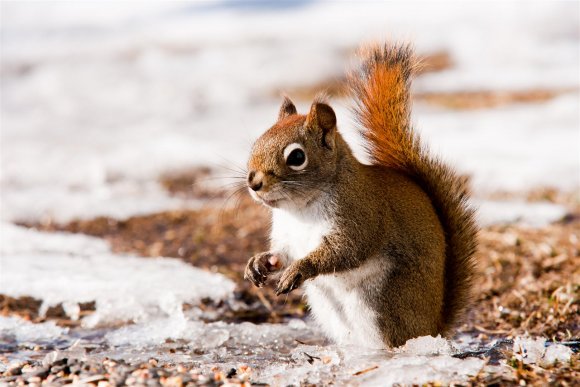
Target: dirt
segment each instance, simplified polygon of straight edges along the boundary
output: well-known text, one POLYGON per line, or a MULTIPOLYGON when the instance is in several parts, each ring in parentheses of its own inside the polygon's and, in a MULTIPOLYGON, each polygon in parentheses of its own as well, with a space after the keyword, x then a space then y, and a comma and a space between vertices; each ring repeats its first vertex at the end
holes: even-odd
MULTIPOLYGON (((247 308, 233 310, 224 304, 215 305, 207 300, 201 308, 218 308, 223 321, 279 322, 288 317, 301 317, 305 316, 306 306, 299 290, 287 296, 277 297, 271 288, 257 289, 243 278, 244 268, 249 258, 253 255, 268 249, 268 231, 270 223, 268 212, 265 208, 253 202, 245 193, 240 196, 233 197, 226 203, 222 202, 217 206, 208 206, 198 210, 169 211, 143 216, 137 216, 124 220, 102 217, 89 220, 79 220, 64 224, 49 223, 24 225, 47 231, 62 231, 74 233, 81 233, 106 239, 116 253, 133 253, 145 257, 172 257, 179 258, 195 266, 226 275, 237 283, 235 294, 237 300, 246 304, 247 308)), ((173 175, 174 180, 167 176, 162 177, 162 183, 172 194, 184 197, 197 197, 196 193, 200 192, 211 197, 230 197, 227 193, 214 191, 200 187, 205 171, 193 170, 188 172, 173 175)), ((35 308, 31 306, 28 311, 16 310, 18 314, 24 315, 29 314, 34 318, 39 317, 33 312, 29 312, 35 308)))
MULTIPOLYGON (((494 338, 507 339, 526 334, 543 337, 555 341, 574 341, 580 338, 580 303, 578 297, 580 286, 580 218, 577 195, 564 195, 549 189, 542 189, 528 194, 531 200, 550 200, 568 206, 571 215, 560 222, 538 229, 514 225, 486 227, 479 235, 480 244, 478 252, 479 274, 476 280, 474 304, 465 322, 459 329, 459 333, 468 333, 486 342, 494 338)), ((267 209, 255 203, 245 193, 220 206, 209 205, 198 210, 169 211, 121 220, 104 217, 61 224, 54 223, 26 225, 44 230, 80 233, 103 238, 109 242, 115 252, 132 253, 147 257, 176 257, 199 267, 222 273, 237 283, 235 298, 245 304, 246 308, 231 308, 225 303, 216 305, 208 301, 197 307, 218 311, 219 319, 224 321, 279 322, 289 317, 305 317, 306 308, 300 291, 295 291, 288 297, 276 297, 271 288, 257 289, 243 279, 243 270, 249 257, 267 249, 267 237, 269 226, 269 214, 267 209)), ((527 365, 517 361, 507 350, 502 356, 509 360, 513 370, 512 374, 483 373, 472 379, 471 383, 482 385, 501 383, 513 384, 528 383, 537 385, 552 384, 572 385, 580 374, 577 353, 569 364, 561 364, 549 369, 527 365)), ((216 192, 200 187, 209 171, 193 170, 163 177, 162 184, 174 195, 185 197, 228 197, 227 192, 216 192)), ((1 314, 18 314, 34 321, 55 320, 59 325, 72 326, 78 323, 70 321, 58 307, 51 309, 44 318, 38 316, 39 301, 28 297, 17 299, 0 296, 1 314)), ((82 313, 87 314, 94 310, 94 305, 82 305, 82 313)))
POLYGON ((491 108, 521 103, 538 103, 548 101, 560 95, 575 90, 561 89, 555 89, 551 90, 543 89, 531 89, 529 90, 508 90, 504 91, 488 90, 450 92, 416 93, 414 96, 415 100, 445 108, 460 110, 467 110, 491 108))
MULTIPOLYGON (((480 272, 475 287, 477 296, 467 323, 460 328, 464 332, 476 332, 482 335, 510 337, 527 333, 552 339, 561 340, 579 336, 580 319, 578 295, 580 288, 580 218, 575 197, 550 193, 560 203, 566 202, 572 213, 564 221, 539 229, 511 225, 489 227, 481 230, 477 257, 480 272)), ((44 230, 82 233, 107 239, 115 252, 132 253, 148 257, 162 256, 179 258, 193 265, 222 273, 237 282, 237 296, 248 304, 249 310, 239 315, 230 315, 227 319, 276 322, 286 316, 301 317, 306 311, 300 292, 294 292, 288 297, 276 297, 271 288, 256 289, 243 279, 243 271, 247 261, 252 255, 266 250, 269 225, 269 210, 253 202, 244 192, 235 206, 208 207, 197 210, 170 211, 144 216, 136 216, 122 221, 104 217, 88 220, 73 221, 67 224, 30 225, 44 230), (259 306, 259 311, 251 311, 254 306, 259 306)), ((198 171, 175 176, 175 180, 164 177, 163 184, 175 195, 184 195, 193 192, 203 192, 196 177, 191 184, 183 184, 198 171)))

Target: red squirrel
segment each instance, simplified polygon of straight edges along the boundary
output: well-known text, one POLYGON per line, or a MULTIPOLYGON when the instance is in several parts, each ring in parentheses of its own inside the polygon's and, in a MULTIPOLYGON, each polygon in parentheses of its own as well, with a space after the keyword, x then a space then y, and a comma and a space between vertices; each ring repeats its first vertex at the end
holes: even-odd
POLYGON ((246 266, 245 277, 261 288, 269 278, 277 280, 276 294, 286 294, 303 285, 313 316, 325 333, 337 343, 379 348, 403 345, 410 338, 426 335, 450 335, 463 316, 470 301, 474 273, 477 229, 466 183, 451 167, 429 153, 410 124, 410 81, 418 65, 410 45, 383 44, 371 47, 364 52, 362 67, 349 75, 349 86, 356 102, 354 110, 370 161, 370 165, 359 162, 338 130, 334 110, 323 99, 315 99, 307 115, 298 114, 294 104, 286 96, 279 112, 278 121, 254 143, 248 163, 247 185, 252 197, 272 210, 271 250, 252 257, 246 266))

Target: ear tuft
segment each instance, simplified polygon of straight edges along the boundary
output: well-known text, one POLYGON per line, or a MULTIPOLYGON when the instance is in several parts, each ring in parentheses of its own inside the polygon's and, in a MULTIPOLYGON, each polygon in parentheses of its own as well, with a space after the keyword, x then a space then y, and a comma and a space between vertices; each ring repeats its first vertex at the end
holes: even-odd
POLYGON ((284 96, 284 99, 279 111, 278 120, 281 120, 288 117, 289 116, 297 114, 297 110, 295 106, 288 96, 284 96))

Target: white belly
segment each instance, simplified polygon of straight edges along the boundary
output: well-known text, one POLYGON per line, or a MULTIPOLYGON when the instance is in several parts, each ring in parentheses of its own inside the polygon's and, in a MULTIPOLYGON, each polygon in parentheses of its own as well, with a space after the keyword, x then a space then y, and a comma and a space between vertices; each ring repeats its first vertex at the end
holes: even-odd
POLYGON ((339 344, 361 346, 371 348, 385 348, 376 321, 376 312, 371 309, 363 298, 361 293, 364 287, 372 287, 372 283, 380 280, 380 274, 383 268, 379 268, 376 260, 371 260, 358 268, 345 273, 319 276, 305 283, 307 298, 314 318, 329 337, 339 344))
MULTIPOLYGON (((345 273, 318 276, 314 279, 306 281, 305 287, 308 301, 314 318, 329 337, 339 344, 361 346, 373 348, 384 348, 379 330, 375 322, 375 312, 371 310, 362 298, 359 290, 361 286, 370 285, 373 281, 380 280, 379 274, 383 268, 377 267, 379 260, 370 260, 362 266, 345 273)), ((284 253, 290 261, 301 259, 319 246, 323 237, 329 233, 332 228, 332 224, 323 220, 318 216, 298 216, 283 210, 274 210, 271 238, 271 250, 284 253)))

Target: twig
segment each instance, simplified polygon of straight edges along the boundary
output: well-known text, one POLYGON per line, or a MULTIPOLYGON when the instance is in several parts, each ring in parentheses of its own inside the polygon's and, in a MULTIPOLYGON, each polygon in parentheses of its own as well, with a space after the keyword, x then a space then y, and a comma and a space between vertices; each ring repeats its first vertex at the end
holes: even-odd
POLYGON ((511 331, 505 330, 490 330, 485 328, 478 325, 474 325, 474 328, 479 331, 486 333, 493 334, 505 334, 510 332, 511 331))
POLYGON ((378 366, 374 366, 369 368, 368 368, 354 373, 353 376, 358 376, 363 374, 374 370, 379 368, 378 366))
POLYGON ((272 305, 271 304, 266 298, 261 291, 258 291, 256 292, 257 296, 262 303, 268 310, 268 311, 272 313, 273 311, 272 305))
POLYGON ((322 358, 314 356, 307 354, 309 353, 303 352, 304 355, 308 358, 307 360, 309 364, 313 364, 314 360, 314 359, 319 360, 322 358))

